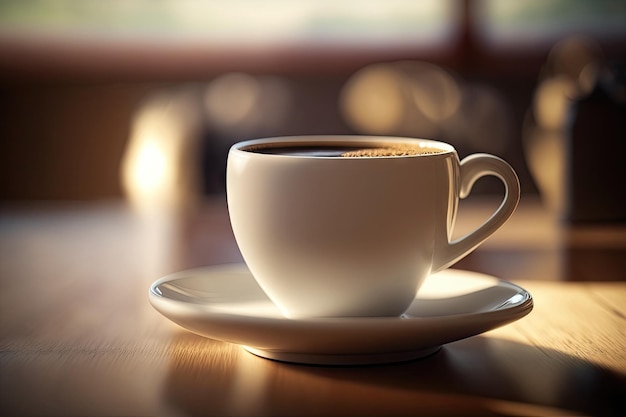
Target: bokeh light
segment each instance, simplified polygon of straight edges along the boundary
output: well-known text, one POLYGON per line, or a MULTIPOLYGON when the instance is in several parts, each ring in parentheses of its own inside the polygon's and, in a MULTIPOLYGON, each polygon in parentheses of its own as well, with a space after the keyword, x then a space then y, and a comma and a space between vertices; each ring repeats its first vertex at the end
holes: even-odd
POLYGON ((340 107, 342 114, 350 126, 359 133, 369 134, 402 135, 449 141, 456 145, 465 145, 472 150, 503 154, 511 143, 514 126, 512 113, 503 95, 491 87, 464 82, 447 70, 431 63, 414 60, 375 64, 365 67, 352 75, 341 92, 340 107))
POLYGON ((203 97, 205 115, 210 128, 218 131, 225 136, 258 135, 278 129, 288 115, 291 106, 293 94, 289 85, 284 79, 278 76, 265 75, 261 76, 237 72, 230 72, 219 76, 209 82, 204 90, 203 97))
POLYGON ((241 124, 249 123, 251 118, 253 118, 260 99, 261 87, 257 79, 247 74, 239 73, 228 73, 215 79, 206 89, 204 100, 208 116, 210 121, 220 127, 226 128, 235 128, 241 124))
POLYGON ((403 126, 408 108, 407 90, 404 79, 400 76, 393 66, 386 64, 376 64, 364 68, 355 73, 348 81, 342 90, 340 100, 341 109, 348 123, 357 131, 372 134, 390 134, 399 133, 403 126))
POLYGON ((203 120, 195 87, 190 87, 171 92, 162 92, 148 98, 137 111, 133 119, 131 130, 121 164, 121 176, 122 186, 126 196, 133 205, 141 209, 157 209, 179 207, 190 204, 199 196, 200 182, 200 175, 198 151, 200 149, 201 131, 203 127, 203 120))

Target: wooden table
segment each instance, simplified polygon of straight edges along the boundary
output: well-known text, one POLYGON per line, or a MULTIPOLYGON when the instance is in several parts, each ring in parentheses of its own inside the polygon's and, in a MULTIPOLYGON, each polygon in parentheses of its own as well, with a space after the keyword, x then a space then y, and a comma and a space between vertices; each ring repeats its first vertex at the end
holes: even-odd
MULTIPOLYGON (((364 367, 318 367, 273 362, 253 356, 239 347, 193 335, 165 319, 147 303, 148 284, 164 274, 191 267, 242 261, 230 229, 224 199, 216 198, 182 214, 135 212, 122 202, 6 206, 0 210, 0 415, 150 416, 381 415, 586 415, 611 416, 626 415, 626 230, 624 226, 565 227, 549 215, 536 200, 523 201, 515 217, 476 252, 456 266, 493 274, 523 286, 534 295, 535 310, 522 320, 487 333, 450 344, 431 357, 406 363, 364 367)), ((478 201, 464 206, 458 229, 468 230, 488 209, 490 202, 478 201)))

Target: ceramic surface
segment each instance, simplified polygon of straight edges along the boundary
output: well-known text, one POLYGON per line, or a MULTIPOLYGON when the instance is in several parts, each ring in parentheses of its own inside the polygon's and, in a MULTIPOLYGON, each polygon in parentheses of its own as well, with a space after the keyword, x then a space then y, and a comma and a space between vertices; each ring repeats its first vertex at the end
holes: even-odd
POLYGON ((515 210, 519 199, 519 182, 513 169, 502 159, 486 154, 469 155, 461 161, 451 145, 426 139, 361 136, 328 135, 257 139, 234 144, 228 155, 227 180, 228 208, 233 231, 243 258, 262 288, 285 315, 292 318, 315 317, 398 316, 408 308, 426 277, 453 264, 473 250, 505 223, 515 210), (484 176, 495 176, 502 180, 505 190, 502 203, 485 222, 470 233, 451 241, 459 199, 467 196, 476 180, 484 176), (357 158, 271 154, 253 151, 263 147, 294 146, 351 146, 355 147, 408 146, 416 148, 439 149, 437 153, 357 158))
POLYGON ((522 318, 533 309, 532 295, 520 287, 485 274, 451 269, 442 271, 427 278, 418 295, 402 317, 358 318, 320 318, 294 319, 286 318, 262 290, 245 265, 222 265, 179 272, 160 279, 153 283, 149 291, 150 302, 164 316, 188 330, 205 337, 241 345, 250 352, 266 358, 289 362, 330 365, 353 365, 392 362, 414 359, 436 352, 442 345, 493 329, 522 318))

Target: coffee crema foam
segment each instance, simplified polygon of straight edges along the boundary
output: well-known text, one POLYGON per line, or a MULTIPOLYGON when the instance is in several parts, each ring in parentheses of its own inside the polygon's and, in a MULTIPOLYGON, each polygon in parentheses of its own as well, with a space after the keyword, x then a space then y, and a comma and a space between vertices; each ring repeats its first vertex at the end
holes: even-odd
POLYGON ((416 146, 412 145, 396 145, 398 146, 386 147, 382 147, 364 148, 351 151, 343 152, 340 157, 356 158, 363 157, 381 157, 404 156, 408 156, 430 154, 435 154, 443 152, 441 149, 416 146))

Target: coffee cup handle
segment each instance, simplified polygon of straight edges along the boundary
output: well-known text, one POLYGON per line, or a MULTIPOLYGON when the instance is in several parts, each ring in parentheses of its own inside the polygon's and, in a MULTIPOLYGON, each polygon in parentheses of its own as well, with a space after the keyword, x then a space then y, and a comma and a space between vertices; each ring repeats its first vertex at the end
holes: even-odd
MULTIPOLYGON (((446 268, 455 263, 475 249, 484 241, 501 227, 512 215, 516 209, 520 198, 520 185, 519 180, 514 170, 507 162, 493 155, 479 153, 468 156, 460 162, 460 175, 459 198, 464 199, 469 195, 475 182, 481 177, 489 175, 498 177, 503 183, 505 187, 505 194, 501 204, 491 216, 478 228, 462 237, 452 241, 447 238, 436 240, 442 243, 436 248, 432 271, 433 273, 446 268)), ((446 237, 450 235, 446 231, 446 237)))

